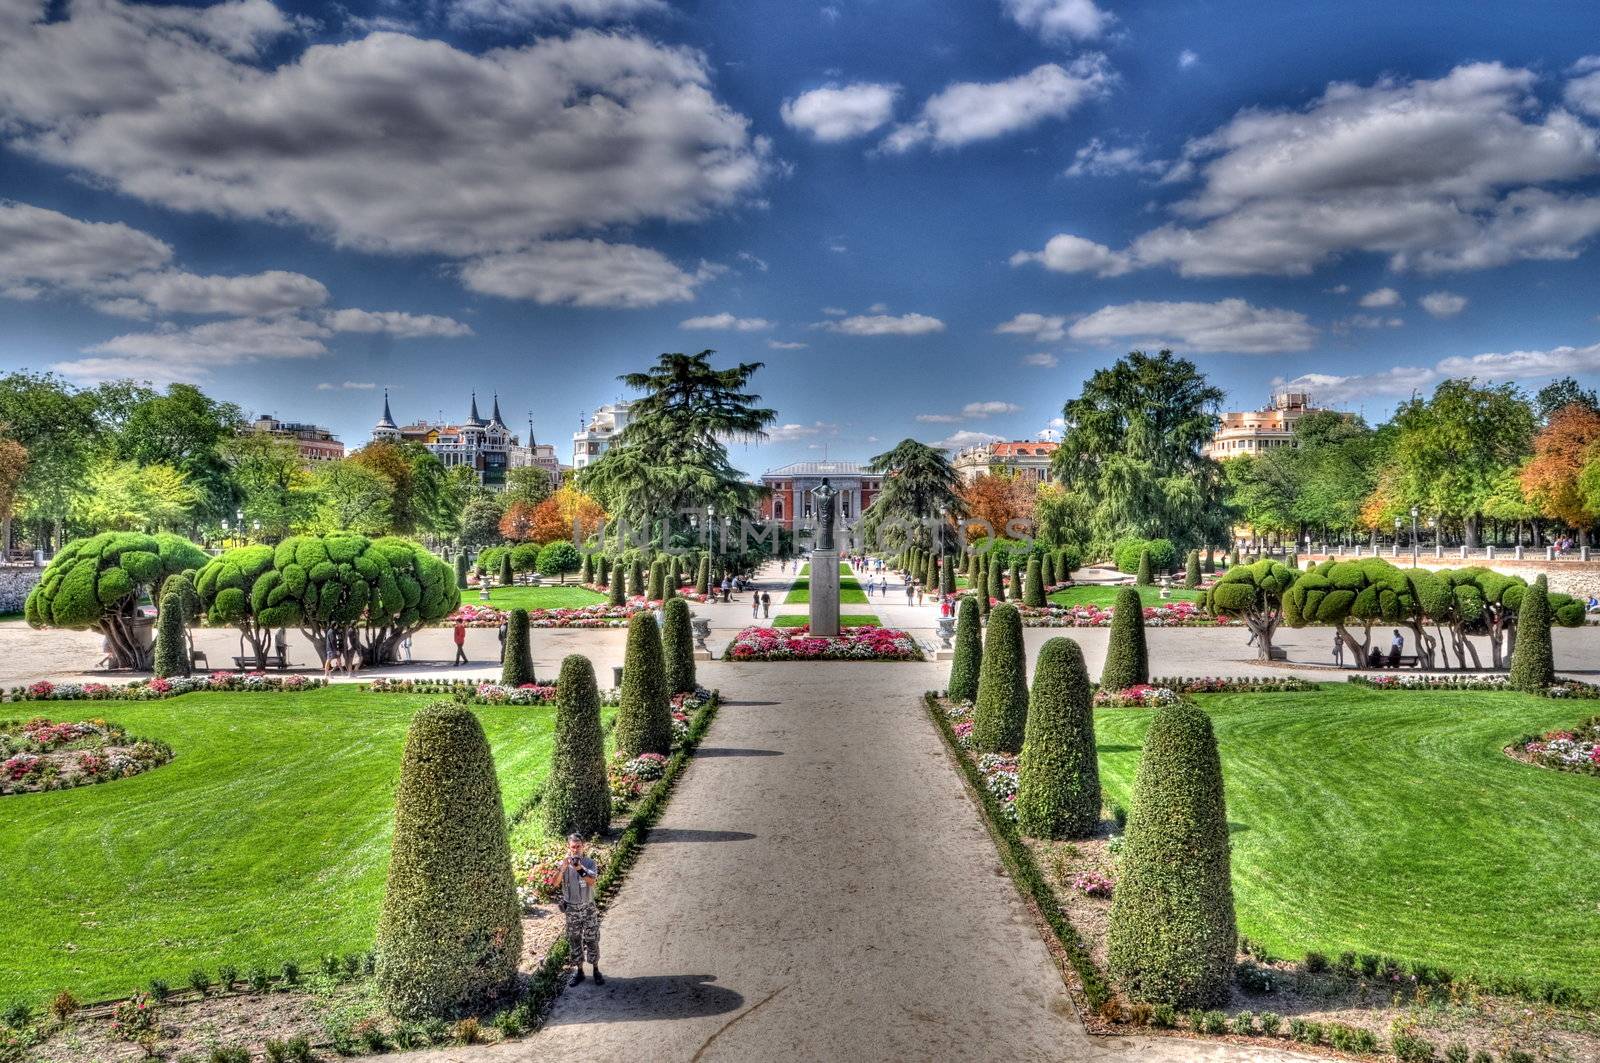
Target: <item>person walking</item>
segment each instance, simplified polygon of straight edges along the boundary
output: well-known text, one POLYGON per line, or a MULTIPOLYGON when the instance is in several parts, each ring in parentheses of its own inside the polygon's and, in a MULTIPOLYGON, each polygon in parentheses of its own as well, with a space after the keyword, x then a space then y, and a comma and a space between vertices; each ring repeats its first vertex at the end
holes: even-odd
POLYGON ((1342 638, 1336 631, 1333 637, 1333 644, 1332 653, 1334 662, 1337 667, 1342 668, 1344 663, 1344 643, 1342 638))
POLYGON ((469 663, 464 647, 466 632, 466 625, 463 619, 458 618, 455 623, 453 631, 453 639, 456 649, 455 658, 452 667, 469 663))
POLYGON ((594 887, 597 877, 596 863, 585 855, 583 839, 575 833, 569 836, 567 857, 562 866, 558 908, 565 916, 565 932, 570 954, 576 958, 577 969, 569 984, 576 986, 584 981, 583 964, 586 958, 591 965, 595 984, 604 986, 605 980, 598 966, 599 954, 599 920, 594 898, 594 887))
POLYGON ((762 608, 762 615, 764 619, 770 618, 770 612, 771 598, 769 592, 763 591, 760 596, 762 608))
POLYGON ((347 675, 352 678, 356 676, 361 662, 361 649, 357 630, 353 626, 346 632, 345 645, 345 662, 347 675))
POLYGON ((339 667, 342 663, 343 648, 342 643, 343 631, 335 626, 330 628, 325 632, 324 641, 323 668, 325 679, 330 677, 333 669, 339 667))
POLYGON ((905 590, 908 608, 913 604, 915 593, 915 589, 912 581, 908 579, 905 584, 905 590))
POLYGON ((1399 667, 1403 649, 1404 640, 1399 629, 1394 629, 1388 656, 1388 667, 1393 668, 1399 667))
POLYGON ((287 658, 286 654, 287 640, 286 627, 281 627, 275 632, 274 639, 275 654, 279 661, 279 668, 287 668, 287 658))
POLYGON ((752 619, 756 619, 759 617, 760 605, 760 600, 761 596, 758 594, 752 594, 752 619))
POLYGON ((919 580, 916 584, 916 604, 919 608, 923 605, 924 599, 924 588, 922 583, 919 580))
POLYGON ((408 665, 413 663, 413 653, 412 634, 408 632, 403 639, 401 645, 403 656, 403 662, 408 665))
POLYGON ((497 632, 499 644, 499 657, 500 663, 504 664, 505 646, 507 637, 508 621, 503 615, 498 627, 497 632))

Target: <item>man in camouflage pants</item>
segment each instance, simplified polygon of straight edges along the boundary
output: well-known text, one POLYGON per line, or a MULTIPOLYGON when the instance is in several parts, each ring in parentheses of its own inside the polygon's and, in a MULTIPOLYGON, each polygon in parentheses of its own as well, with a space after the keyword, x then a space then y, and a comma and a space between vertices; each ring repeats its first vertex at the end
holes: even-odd
POLYGON ((598 966, 599 952, 599 920, 593 891, 597 876, 596 863, 584 854, 584 841, 578 834, 571 834, 568 840, 568 855, 562 866, 558 907, 565 915, 569 951, 577 960, 577 971, 570 983, 575 986, 584 980, 583 963, 586 958, 592 964, 594 981, 601 986, 605 980, 598 966))

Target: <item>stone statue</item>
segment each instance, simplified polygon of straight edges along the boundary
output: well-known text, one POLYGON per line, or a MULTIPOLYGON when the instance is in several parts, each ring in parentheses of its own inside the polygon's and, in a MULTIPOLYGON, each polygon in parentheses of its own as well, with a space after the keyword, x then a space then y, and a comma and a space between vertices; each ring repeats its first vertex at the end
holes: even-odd
POLYGON ((820 486, 811 492, 816 507, 820 528, 818 550, 831 551, 835 549, 834 536, 834 500, 839 492, 831 487, 828 478, 824 478, 820 486))

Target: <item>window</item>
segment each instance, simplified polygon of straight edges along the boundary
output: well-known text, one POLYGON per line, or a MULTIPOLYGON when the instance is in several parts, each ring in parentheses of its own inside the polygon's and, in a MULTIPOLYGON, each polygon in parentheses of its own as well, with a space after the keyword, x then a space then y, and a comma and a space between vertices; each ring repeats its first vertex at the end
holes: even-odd
POLYGON ((782 499, 775 499, 773 505, 773 513, 774 517, 781 520, 784 514, 783 512, 784 508, 782 499))

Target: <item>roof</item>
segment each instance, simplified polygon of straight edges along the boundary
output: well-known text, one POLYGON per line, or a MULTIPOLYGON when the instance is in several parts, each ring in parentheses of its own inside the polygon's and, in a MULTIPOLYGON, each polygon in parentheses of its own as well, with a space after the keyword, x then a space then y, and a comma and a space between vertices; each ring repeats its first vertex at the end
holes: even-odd
POLYGON ((763 474, 763 478, 781 477, 828 476, 853 476, 876 475, 857 462, 829 460, 825 461, 801 461, 769 470, 763 474))
POLYGON ((1037 456, 1048 456, 1058 449, 1059 444, 1053 442, 1037 440, 1033 441, 999 442, 992 444, 992 454, 996 457, 1037 456))

